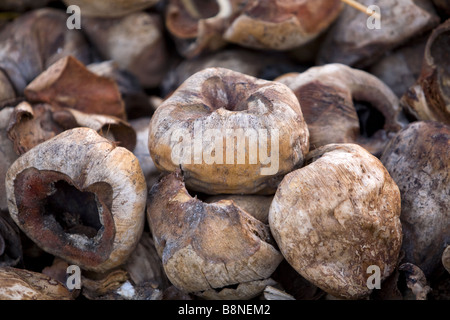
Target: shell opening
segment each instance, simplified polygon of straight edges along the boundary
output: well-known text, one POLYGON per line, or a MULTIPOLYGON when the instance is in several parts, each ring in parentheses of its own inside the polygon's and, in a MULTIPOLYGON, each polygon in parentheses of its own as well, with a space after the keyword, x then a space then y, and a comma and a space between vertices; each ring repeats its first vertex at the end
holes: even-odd
POLYGON ((99 217, 99 205, 98 200, 95 194, 90 192, 84 192, 79 190, 65 181, 61 180, 52 184, 53 190, 52 194, 45 199, 44 210, 45 215, 51 215, 66 233, 73 234, 81 234, 91 238, 95 237, 102 226, 99 217))
POLYGON ((360 128, 360 136, 364 137, 369 138, 373 137, 377 132, 384 129, 385 124, 386 120, 383 114, 378 110, 370 103, 366 101, 358 100, 353 100, 354 105, 358 116, 360 128))

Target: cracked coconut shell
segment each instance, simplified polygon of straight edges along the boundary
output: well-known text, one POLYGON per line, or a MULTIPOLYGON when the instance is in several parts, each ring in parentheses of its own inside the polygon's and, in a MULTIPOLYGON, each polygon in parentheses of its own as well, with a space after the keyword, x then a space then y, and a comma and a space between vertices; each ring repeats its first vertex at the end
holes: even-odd
POLYGON ((145 180, 137 159, 130 151, 116 145, 89 128, 76 128, 64 132, 34 147, 17 159, 8 170, 6 177, 6 188, 9 212, 14 221, 26 235, 45 251, 87 270, 102 272, 109 270, 123 263, 135 248, 141 236, 144 226, 147 189, 145 180))
POLYGON ((369 295, 371 291, 367 285, 369 265, 377 265, 380 269, 381 282, 390 275, 396 267, 402 240, 402 232, 400 220, 400 192, 394 181, 378 159, 359 146, 352 144, 331 144, 319 148, 309 153, 307 159, 308 165, 285 176, 276 193, 269 212, 269 224, 273 235, 283 255, 296 271, 313 284, 336 297, 347 299, 358 299, 369 295))
POLYGON ((157 251, 162 260, 165 272, 171 283, 184 292, 193 293, 201 297, 211 299, 249 299, 261 293, 266 285, 274 284, 270 277, 282 259, 280 252, 275 248, 268 226, 256 219, 229 200, 224 200, 209 204, 191 196, 186 189, 180 171, 165 176, 152 188, 149 198, 147 212, 148 221, 157 251))

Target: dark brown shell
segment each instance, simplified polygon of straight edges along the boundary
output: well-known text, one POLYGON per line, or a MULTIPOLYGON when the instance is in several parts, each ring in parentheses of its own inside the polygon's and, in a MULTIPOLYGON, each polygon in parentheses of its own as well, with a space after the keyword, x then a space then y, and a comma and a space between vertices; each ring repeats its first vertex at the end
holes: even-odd
POLYGON ((361 145, 374 155, 379 156, 390 138, 404 126, 405 121, 397 97, 382 81, 367 72, 336 63, 311 68, 302 73, 288 73, 274 80, 286 84, 295 94, 300 103, 310 134, 310 149, 333 143, 355 143, 361 145), (384 123, 374 123, 369 117, 370 124, 376 126, 378 130, 369 136, 360 129, 360 124, 365 122, 358 119, 356 102, 366 103, 381 113, 384 119, 384 123))
POLYGON ((87 113, 96 114, 104 114, 114 116, 121 119, 126 119, 125 106, 116 82, 108 78, 100 76, 88 70, 82 62, 71 56, 67 56, 57 61, 33 80, 25 89, 24 93, 27 101, 34 103, 47 103, 53 106, 70 108, 87 113))
POLYGON ((0 210, 0 267, 10 266, 13 267, 22 263, 23 258, 21 241, 19 229, 17 227, 10 217, 8 212, 4 212, 0 210))
POLYGON ((416 84, 409 89, 404 95, 401 102, 403 106, 418 120, 428 120, 439 121, 446 124, 450 124, 450 90, 448 84, 448 79, 450 76, 450 66, 448 54, 450 38, 450 20, 448 20, 433 31, 428 39, 425 50, 421 73, 416 84))

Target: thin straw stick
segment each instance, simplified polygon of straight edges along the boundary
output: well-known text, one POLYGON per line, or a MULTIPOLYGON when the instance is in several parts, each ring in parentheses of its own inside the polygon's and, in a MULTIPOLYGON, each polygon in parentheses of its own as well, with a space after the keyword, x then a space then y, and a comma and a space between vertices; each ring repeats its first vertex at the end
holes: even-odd
POLYGON ((375 11, 371 10, 365 6, 353 0, 341 0, 341 1, 358 10, 376 18, 377 19, 381 19, 381 18, 380 14, 376 13, 375 11))

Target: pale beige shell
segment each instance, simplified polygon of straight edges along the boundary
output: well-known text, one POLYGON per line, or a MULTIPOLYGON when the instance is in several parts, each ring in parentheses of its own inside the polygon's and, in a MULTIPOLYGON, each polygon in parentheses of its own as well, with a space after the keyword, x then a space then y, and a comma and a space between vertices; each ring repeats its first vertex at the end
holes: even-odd
POLYGON ((161 171, 172 172, 179 168, 180 163, 184 173, 187 187, 208 194, 221 194, 258 193, 273 194, 282 176, 303 163, 304 156, 309 149, 309 132, 303 117, 299 103, 293 92, 286 86, 277 82, 262 80, 223 68, 207 68, 191 76, 167 99, 156 110, 150 122, 149 137, 149 150, 156 167, 161 171), (245 151, 238 145, 232 136, 240 131, 239 137, 248 137, 251 132, 256 139, 251 144, 247 141, 245 151), (182 133, 185 158, 174 160, 173 155, 180 142, 176 137, 182 133), (261 156, 261 152, 270 149, 270 163, 265 164, 260 160, 251 163, 250 157, 261 156), (208 140, 220 140, 219 136, 207 137, 207 133, 222 135, 225 141, 221 147, 211 149, 211 144, 208 140), (213 163, 207 162, 204 155, 208 152, 212 157, 213 163), (240 161, 235 153, 240 153, 245 157, 244 161, 240 161), (229 160, 227 154, 234 145, 234 152, 229 160), (264 147, 261 133, 265 133, 266 143, 264 147), (186 150, 191 150, 191 154, 187 156, 186 150), (201 132, 206 133, 203 140, 201 132), (253 148, 258 145, 258 152, 253 148), (190 144, 186 138, 191 138, 190 144))
POLYGON ((216 203, 208 204, 190 196, 181 177, 181 173, 177 171, 166 176, 157 184, 153 187, 149 197, 147 213, 148 220, 158 254, 162 259, 165 272, 170 282, 180 290, 207 298, 218 299, 250 299, 261 293, 265 286, 274 283, 269 278, 282 260, 280 252, 276 249, 268 227, 237 206, 232 201, 224 200, 216 203), (236 285, 236 288, 226 288, 231 285, 236 285))
POLYGON ((289 50, 300 46, 314 39, 329 27, 339 15, 343 4, 337 0, 318 0, 312 1, 308 0, 292 1, 262 1, 254 1, 233 21, 224 34, 224 39, 230 42, 251 48, 279 50, 289 50))
POLYGON ((368 267, 374 265, 380 268, 381 281, 391 274, 396 266, 402 240, 402 233, 400 219, 400 191, 379 160, 360 146, 352 144, 331 144, 312 151, 307 157, 307 161, 312 163, 285 176, 276 193, 269 212, 269 224, 273 235, 284 257, 302 276, 323 290, 335 296, 350 299, 362 298, 371 292, 367 285, 368 277, 372 274, 367 271, 368 267))
POLYGON ((130 13, 142 10, 152 6, 159 2, 159 0, 64 0, 63 2, 68 6, 73 5, 77 5, 81 9, 81 14, 87 17, 118 17, 126 15, 130 13))
POLYGON ((43 274, 16 268, 6 267, 4 268, 0 268, 0 300, 71 300, 72 296, 68 289, 60 282, 43 274))
MULTIPOLYGON (((138 161, 132 153, 124 148, 118 147, 89 128, 77 128, 66 131, 51 139, 33 148, 16 160, 7 172, 6 185, 9 212, 16 223, 33 241, 46 251, 84 269, 96 271, 105 271, 122 264, 136 246, 143 231, 147 190, 144 177, 138 161), (55 185, 58 181, 63 181, 82 192, 88 192, 95 195, 95 204, 100 225, 95 235, 89 237, 82 233, 65 231, 59 222, 54 221, 56 217, 62 218, 64 207, 56 212, 54 217, 45 210, 47 198, 59 192, 55 185)), ((95 217, 84 217, 89 220, 95 217)))

